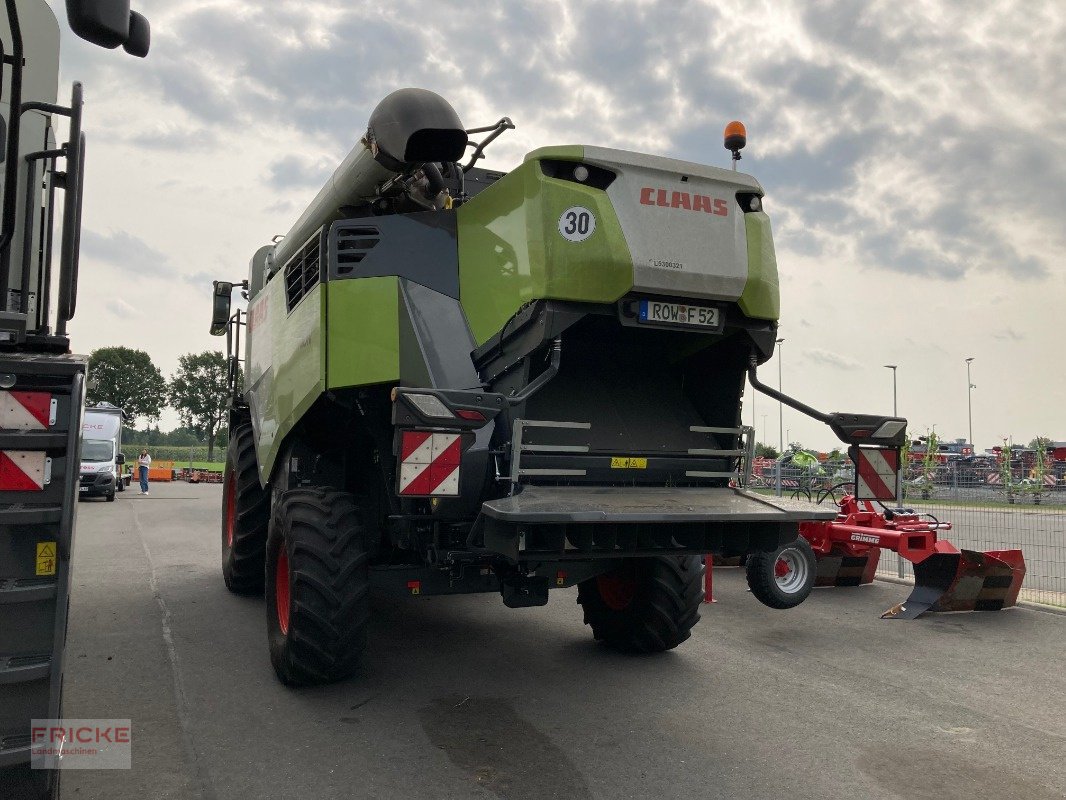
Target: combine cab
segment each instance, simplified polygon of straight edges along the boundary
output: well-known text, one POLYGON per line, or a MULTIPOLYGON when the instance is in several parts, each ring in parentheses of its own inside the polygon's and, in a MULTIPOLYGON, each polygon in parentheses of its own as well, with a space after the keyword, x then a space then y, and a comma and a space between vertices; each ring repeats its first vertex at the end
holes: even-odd
MULTIPOLYGON (((592 146, 547 147, 531 153, 508 174, 478 168, 485 145, 514 125, 508 120, 467 132, 449 103, 427 91, 406 88, 387 97, 373 112, 366 133, 284 239, 255 253, 247 280, 215 283, 213 333, 229 335, 235 380, 244 326, 244 386, 234 386, 222 524, 223 575, 233 592, 267 592, 269 645, 276 674, 287 684, 323 682, 350 674, 365 644, 369 589, 412 595, 499 591, 508 607, 543 605, 551 588, 574 586, 595 637, 620 650, 653 652, 680 645, 698 619, 704 555, 773 554, 797 540, 800 521, 834 518, 835 510, 747 493, 743 487, 753 444, 740 419, 745 377, 756 387, 829 424, 850 445, 901 445, 905 420, 820 413, 759 384, 755 371, 773 352, 777 329, 779 278, 760 184, 736 171, 592 146), (231 313, 230 293, 238 285, 247 295, 248 311, 231 313)), ((726 144, 739 157, 743 130, 731 125, 726 144)))

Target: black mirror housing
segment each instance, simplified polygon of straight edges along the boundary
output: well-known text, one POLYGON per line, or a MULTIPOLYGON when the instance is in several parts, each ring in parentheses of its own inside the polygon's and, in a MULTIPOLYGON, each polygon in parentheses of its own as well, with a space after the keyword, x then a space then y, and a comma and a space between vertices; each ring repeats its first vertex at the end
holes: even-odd
POLYGON ((87 41, 105 48, 112 49, 124 44, 130 38, 130 25, 131 19, 130 0, 66 0, 67 15, 70 26, 74 33, 87 41))
POLYGON ((841 441, 854 445, 876 445, 882 447, 902 447, 906 441, 907 420, 898 417, 835 412, 829 415, 828 424, 841 441))
POLYGON ((147 57, 150 47, 151 34, 149 22, 144 16, 131 10, 129 22, 129 36, 122 46, 128 54, 141 58, 147 57))
POLYGON ((227 332, 231 311, 231 295, 234 284, 226 281, 213 281, 213 307, 210 334, 214 336, 221 336, 227 332))
POLYGON ((116 464, 120 466, 125 464, 125 455, 121 452, 117 454, 116 460, 116 464))

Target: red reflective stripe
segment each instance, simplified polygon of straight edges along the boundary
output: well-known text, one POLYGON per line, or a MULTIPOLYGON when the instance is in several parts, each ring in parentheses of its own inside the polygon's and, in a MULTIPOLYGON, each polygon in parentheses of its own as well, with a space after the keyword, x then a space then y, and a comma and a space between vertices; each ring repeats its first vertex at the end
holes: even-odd
POLYGON ((401 461, 408 459, 416 450, 432 436, 431 432, 417 431, 406 431, 402 433, 401 450, 401 461))
POLYGON ((449 467, 454 468, 460 464, 461 452, 461 439, 457 437, 447 448, 438 455, 433 458, 433 467, 449 467))
POLYGON ((884 498, 888 498, 893 497, 895 493, 886 484, 866 455, 860 450, 860 455, 858 459, 858 470, 860 479, 868 486, 875 497, 884 498))
POLYGON ((431 465, 425 465, 420 474, 399 493, 403 495, 426 495, 430 494, 434 486, 432 482, 432 470, 431 465))
POLYGON ((10 391, 10 395, 20 404, 45 428, 49 427, 52 397, 49 393, 18 391, 10 391))
POLYGON ((0 451, 0 491, 40 491, 44 488, 22 470, 19 464, 10 457, 6 451, 0 451))

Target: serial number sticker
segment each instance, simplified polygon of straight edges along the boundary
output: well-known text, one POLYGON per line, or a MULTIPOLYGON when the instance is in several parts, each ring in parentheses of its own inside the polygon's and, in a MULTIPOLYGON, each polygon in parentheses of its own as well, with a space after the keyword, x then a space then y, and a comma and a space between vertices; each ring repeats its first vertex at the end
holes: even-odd
POLYGON ((39 542, 36 546, 36 576, 50 576, 56 574, 56 542, 39 542))
POLYGON ((647 458, 639 457, 611 457, 611 469, 647 469, 647 458))
POLYGON ((695 327, 718 328, 720 323, 720 310, 716 307, 712 307, 655 301, 651 300, 640 300, 638 321, 648 323, 656 323, 695 327))
POLYGON ((570 242, 580 242, 590 237, 596 229, 596 219, 592 211, 584 207, 577 206, 568 209, 560 216, 558 227, 560 234, 570 242))

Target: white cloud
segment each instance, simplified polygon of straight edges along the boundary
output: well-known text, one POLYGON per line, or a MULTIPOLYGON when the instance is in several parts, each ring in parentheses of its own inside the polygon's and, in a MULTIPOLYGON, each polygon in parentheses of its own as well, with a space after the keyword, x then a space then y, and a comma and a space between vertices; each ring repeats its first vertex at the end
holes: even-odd
MULTIPOLYGON (((89 152, 86 191, 86 258, 124 280, 148 262, 172 283, 124 281, 123 297, 138 308, 152 307, 153 325, 138 334, 166 373, 181 353, 218 345, 206 336, 207 291, 181 276, 240 278, 254 249, 287 230, 327 172, 357 141, 377 100, 400 86, 423 86, 445 95, 471 127, 509 115, 519 127, 492 145, 487 166, 506 169, 535 146, 577 142, 623 147, 725 166, 728 158, 718 139, 724 122, 739 118, 748 124, 749 146, 740 165, 765 184, 782 273, 785 388, 825 408, 885 409, 892 395, 882 363, 899 363, 899 409, 919 423, 965 431, 966 398, 962 359, 973 354, 985 378, 974 396, 974 433, 1012 431, 1019 440, 1057 429, 1066 438, 1054 398, 1066 396, 1066 376, 1045 369, 1057 348, 1066 232, 1066 160, 1065 8, 1052 0, 1003 5, 851 0, 755 4, 739 0, 482 2, 357 2, 206 0, 179 4, 138 0, 153 24, 153 51, 144 62, 64 37, 64 80, 84 79, 89 152), (1040 392, 998 392, 995 383, 1040 386, 1040 392)), ((86 349, 115 342, 107 325, 90 325, 104 299, 83 302, 76 329, 86 349)), ((786 410, 794 438, 824 441, 822 428, 786 410)))

